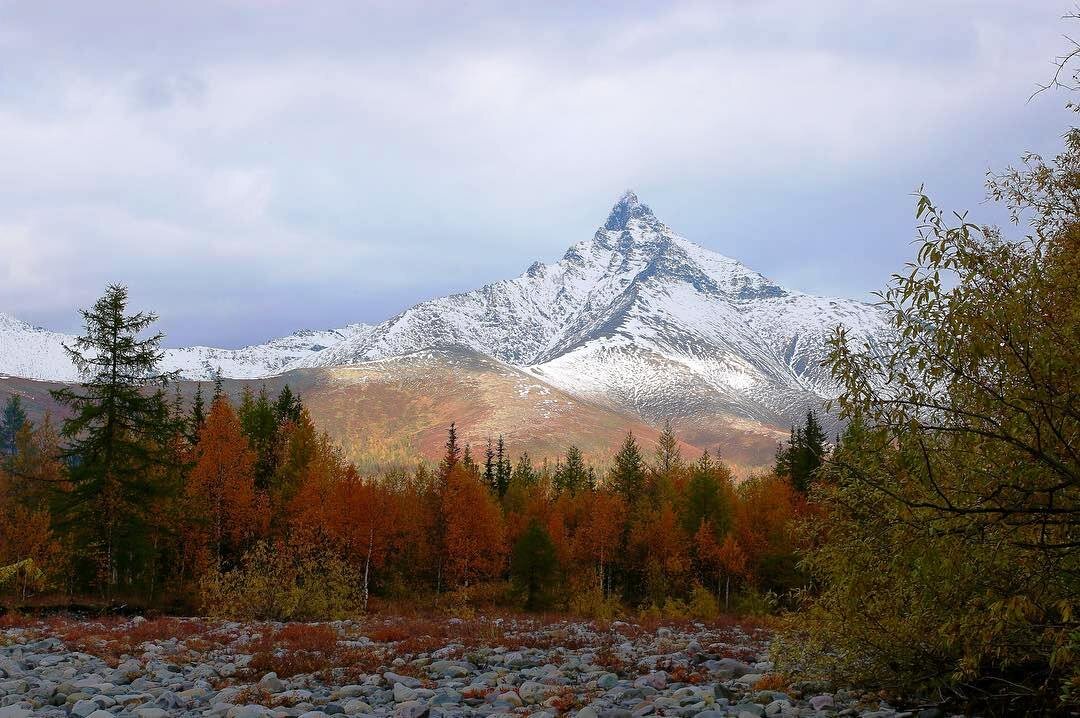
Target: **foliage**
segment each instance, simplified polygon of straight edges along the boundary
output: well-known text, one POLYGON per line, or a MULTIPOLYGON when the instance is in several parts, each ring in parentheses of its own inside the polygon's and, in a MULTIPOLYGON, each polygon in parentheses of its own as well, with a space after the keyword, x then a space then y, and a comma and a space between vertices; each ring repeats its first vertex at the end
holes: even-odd
POLYGON ((200 586, 202 608, 206 615, 241 620, 301 620, 345 618, 356 611, 358 595, 355 572, 336 556, 280 543, 259 542, 243 558, 238 567, 225 571, 210 569, 203 576, 200 586))
POLYGON ((816 498, 828 518, 806 528, 809 540, 821 547, 805 562, 823 590, 808 598, 807 613, 792 620, 778 658, 807 673, 978 702, 991 712, 1050 707, 1080 676, 1075 647, 1077 601, 1080 597, 1080 409, 1080 153, 1080 131, 1072 130, 1063 153, 1049 164, 1031 154, 1024 169, 989 176, 990 197, 1006 202, 1015 219, 1030 215, 1030 236, 1009 241, 996 229, 977 226, 959 214, 955 225, 923 194, 917 200, 921 237, 917 260, 879 296, 892 318, 897 338, 881 351, 851 346, 842 328, 834 336, 830 363, 843 389, 838 405, 851 424, 819 482, 816 498))
POLYGON ((550 607, 558 564, 555 547, 546 529, 538 520, 533 519, 525 531, 515 544, 511 553, 510 572, 518 590, 525 596, 524 605, 526 610, 533 611, 550 607))
POLYGON ((62 436, 69 442, 65 452, 72 490, 62 495, 68 520, 75 523, 86 558, 94 562, 105 591, 148 584, 152 544, 152 511, 156 502, 171 490, 165 482, 156 480, 169 465, 168 443, 174 427, 161 391, 148 391, 169 378, 154 373, 161 356, 161 334, 139 337, 157 318, 150 313, 127 314, 127 288, 112 284, 91 308, 82 312, 86 330, 67 351, 84 378, 79 390, 65 388, 51 392, 57 402, 69 408, 72 414, 63 424, 62 436))

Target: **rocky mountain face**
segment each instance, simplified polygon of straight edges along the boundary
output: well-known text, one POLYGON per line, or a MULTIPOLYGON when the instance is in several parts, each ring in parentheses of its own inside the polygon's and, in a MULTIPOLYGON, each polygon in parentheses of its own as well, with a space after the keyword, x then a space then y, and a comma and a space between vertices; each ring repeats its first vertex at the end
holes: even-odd
MULTIPOLYGON (((878 342, 889 330, 879 309, 857 300, 817 297, 784 288, 738 262, 702 248, 673 232, 632 192, 626 192, 593 236, 574 245, 554 264, 533 263, 523 275, 466 292, 421 303, 376 326, 352 325, 338 330, 306 331, 240 350, 197 347, 167 350, 164 367, 192 380, 210 380, 218 369, 226 377, 242 379, 278 376, 294 370, 353 366, 430 350, 463 350, 480 353, 528 374, 562 392, 654 423, 669 418, 691 429, 719 422, 785 426, 833 394, 832 382, 821 363, 827 352, 826 338, 841 323, 856 341, 878 342)), ((72 382, 78 377, 61 344, 71 339, 0 315, 0 375, 72 382)))
POLYGON ((341 366, 389 357, 423 349, 463 346, 523 368, 563 391, 634 413, 648 421, 724 416, 784 425, 833 394, 831 382, 820 361, 826 356, 826 339, 836 325, 844 324, 854 339, 874 342, 887 330, 879 309, 859 301, 815 297, 786 289, 736 261, 707 250, 675 234, 632 192, 625 193, 592 238, 573 245, 556 264, 535 263, 520 277, 487 285, 477 290, 421 303, 369 331, 299 360, 303 366, 341 366))

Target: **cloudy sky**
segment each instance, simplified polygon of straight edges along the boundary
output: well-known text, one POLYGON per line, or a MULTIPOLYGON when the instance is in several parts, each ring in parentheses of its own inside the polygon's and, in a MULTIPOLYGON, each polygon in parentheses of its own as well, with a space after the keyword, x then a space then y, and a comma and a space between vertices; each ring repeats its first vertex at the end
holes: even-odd
POLYGON ((1052 154, 1071 118, 1059 93, 1027 100, 1064 46, 1066 0, 938 0, 925 2, 718 0, 714 2, 311 2, 272 0, 47 2, 0 0, 0 311, 61 331, 78 328, 74 308, 90 303, 109 280, 130 284, 135 305, 158 310, 170 342, 239 346, 302 328, 381 320, 422 299, 517 275, 534 260, 553 261, 572 243, 592 235, 621 191, 632 186, 663 220, 691 240, 740 260, 788 286, 818 293, 865 297, 911 256, 913 189, 922 182, 942 203, 996 222, 1003 217, 982 203, 984 173, 1013 161, 1026 149, 1052 154))

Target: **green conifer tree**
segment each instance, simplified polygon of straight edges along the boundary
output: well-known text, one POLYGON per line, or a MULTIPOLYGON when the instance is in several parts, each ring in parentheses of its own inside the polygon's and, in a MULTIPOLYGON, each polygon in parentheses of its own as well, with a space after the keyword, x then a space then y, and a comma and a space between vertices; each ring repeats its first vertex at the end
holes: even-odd
POLYGON ((64 523, 76 534, 75 540, 97 559, 99 585, 110 598, 117 589, 136 589, 150 581, 146 569, 152 560, 152 547, 148 539, 154 512, 164 490, 160 478, 170 458, 169 443, 174 429, 162 389, 169 376, 155 373, 161 357, 161 333, 139 338, 157 319, 151 312, 127 313, 128 290, 123 285, 110 285, 91 309, 81 311, 86 329, 71 347, 65 347, 84 380, 78 389, 64 388, 51 392, 56 401, 70 410, 70 417, 64 421, 62 435, 68 443, 62 455, 68 464, 71 490, 61 496, 64 523))

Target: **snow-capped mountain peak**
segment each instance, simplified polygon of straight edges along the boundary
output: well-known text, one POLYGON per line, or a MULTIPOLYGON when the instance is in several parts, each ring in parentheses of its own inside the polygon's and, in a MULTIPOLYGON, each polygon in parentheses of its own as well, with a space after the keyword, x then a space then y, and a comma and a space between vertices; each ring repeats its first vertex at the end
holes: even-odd
MULTIPOLYGON (((433 349, 465 348, 521 368, 572 394, 634 413, 648 420, 725 416, 784 425, 834 392, 821 360, 826 356, 826 339, 836 325, 843 322, 855 338, 873 341, 888 331, 879 309, 853 300, 820 298, 788 290, 744 265, 683 238, 656 217, 632 190, 622 194, 594 235, 575 244, 554 264, 533 263, 521 276, 419 304, 376 326, 359 325, 323 332, 302 332, 245 349, 227 350, 202 347, 168 350, 165 366, 193 379, 207 379, 218 367, 226 377, 251 378, 279 374, 296 368, 350 365, 433 349)), ((73 380, 73 367, 58 358, 64 336, 36 329, 0 314, 0 372, 40 379, 73 380)))

